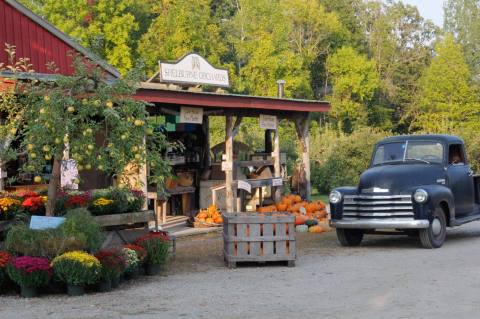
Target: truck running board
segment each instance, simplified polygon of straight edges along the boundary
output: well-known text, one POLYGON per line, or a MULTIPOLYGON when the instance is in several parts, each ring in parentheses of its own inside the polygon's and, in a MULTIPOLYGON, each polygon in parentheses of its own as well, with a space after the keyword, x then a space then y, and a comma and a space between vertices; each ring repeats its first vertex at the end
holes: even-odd
POLYGON ((480 220, 480 213, 476 213, 478 214, 471 215, 461 218, 456 219, 452 222, 452 226, 459 226, 473 221, 480 220))

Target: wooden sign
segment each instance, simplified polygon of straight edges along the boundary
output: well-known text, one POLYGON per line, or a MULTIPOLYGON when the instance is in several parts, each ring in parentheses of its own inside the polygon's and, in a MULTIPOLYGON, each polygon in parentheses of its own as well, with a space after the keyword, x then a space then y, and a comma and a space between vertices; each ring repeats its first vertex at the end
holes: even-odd
POLYGON ((180 115, 180 123, 185 123, 202 124, 203 120, 203 110, 202 108, 182 107, 181 106, 180 115))
POLYGON ((233 164, 234 163, 230 162, 223 161, 222 164, 222 171, 229 171, 233 170, 233 164))
POLYGON ((160 81, 166 83, 189 84, 197 85, 201 84, 222 87, 230 87, 228 71, 226 69, 216 68, 211 65, 206 59, 199 55, 194 53, 190 53, 183 57, 175 63, 159 62, 160 71, 159 73, 160 81))
POLYGON ((282 178, 274 178, 272 181, 272 186, 276 187, 277 186, 282 186, 283 184, 282 178))
POLYGON ((31 219, 29 227, 33 230, 41 230, 48 229, 57 228, 62 224, 63 224, 65 220, 66 219, 62 217, 58 217, 36 216, 32 216, 31 219))
POLYGON ((78 184, 76 184, 78 177, 78 171, 76 161, 68 159, 70 160, 63 160, 61 164, 61 187, 63 188, 74 189, 78 189, 78 184))
POLYGON ((276 130, 277 128, 277 117, 275 116, 269 115, 265 115, 261 114, 259 118, 260 126, 263 129, 267 129, 276 130))
POLYGON ((242 180, 238 180, 237 183, 237 187, 238 189, 242 189, 248 192, 249 193, 251 193, 251 188, 252 188, 250 183, 247 182, 242 180))

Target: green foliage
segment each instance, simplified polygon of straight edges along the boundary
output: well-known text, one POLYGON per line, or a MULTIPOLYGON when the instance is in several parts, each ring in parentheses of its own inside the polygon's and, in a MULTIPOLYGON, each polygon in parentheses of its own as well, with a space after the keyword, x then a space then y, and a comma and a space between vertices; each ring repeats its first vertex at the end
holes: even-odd
POLYGON ((339 50, 326 61, 333 86, 333 93, 331 97, 332 108, 331 115, 336 121, 339 128, 345 132, 352 132, 354 129, 367 124, 368 114, 369 110, 368 106, 379 86, 379 78, 376 70, 376 66, 375 62, 360 54, 354 49, 350 47, 344 47, 339 50))
POLYGON ((311 144, 316 147, 312 147, 312 185, 317 188, 320 193, 327 193, 332 189, 339 186, 354 186, 358 184, 360 175, 368 166, 375 143, 382 138, 388 135, 388 133, 369 128, 363 128, 354 131, 352 134, 348 135, 329 130, 312 135, 311 144))
POLYGON ((446 0, 444 6, 444 25, 445 31, 455 35, 456 40, 462 45, 466 61, 472 73, 478 75, 480 71, 480 67, 478 63, 480 56, 480 22, 479 18, 480 12, 480 8, 477 0, 446 0))
POLYGON ((455 43, 454 38, 450 35, 446 35, 446 37, 436 45, 436 54, 428 68, 420 80, 420 86, 416 101, 410 110, 412 119, 412 129, 432 133, 448 133, 459 127, 463 127, 470 122, 476 122, 479 120, 478 113, 478 101, 475 90, 470 84, 471 74, 464 58, 461 46, 455 43))
POLYGON ((197 52, 207 58, 214 64, 218 64, 220 56, 224 53, 224 44, 220 41, 219 34, 219 26, 213 23, 209 5, 210 1, 206 0, 188 1, 190 0, 179 0, 175 1, 160 1, 153 9, 156 15, 147 32, 143 35, 139 45, 139 51, 146 64, 149 71, 155 71, 158 67, 158 60, 177 60, 182 56, 192 51, 197 52))
POLYGON ((105 239, 105 235, 101 227, 95 220, 87 209, 83 208, 79 208, 68 211, 65 217, 66 219, 64 223, 60 226, 60 230, 64 233, 66 237, 73 237, 79 239, 86 244, 85 249, 89 251, 95 251, 101 247, 105 239))
POLYGON ((67 251, 76 250, 82 250, 86 248, 85 238, 69 237, 65 235, 61 229, 34 230, 29 229, 28 225, 21 223, 10 228, 5 239, 5 248, 13 254, 18 255, 36 256, 41 257, 52 258, 67 251))
POLYGON ((126 263, 126 267, 125 271, 126 273, 130 273, 134 271, 139 267, 140 263, 140 261, 135 250, 127 248, 123 248, 122 250, 122 254, 123 252, 126 263))

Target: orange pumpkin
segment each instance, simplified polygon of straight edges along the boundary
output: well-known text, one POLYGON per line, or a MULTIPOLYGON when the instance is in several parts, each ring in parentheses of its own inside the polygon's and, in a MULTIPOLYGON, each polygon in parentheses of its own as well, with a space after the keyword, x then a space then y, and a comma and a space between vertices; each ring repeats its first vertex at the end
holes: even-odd
POLYGON ((309 232, 314 233, 319 233, 323 232, 323 228, 322 227, 317 225, 318 226, 312 226, 309 228, 309 232))
POLYGON ((309 203, 304 206, 308 215, 313 214, 316 209, 317 205, 314 203, 309 203))
POLYGON ((287 211, 287 209, 288 205, 285 203, 278 203, 276 206, 277 210, 283 212, 283 211, 287 211))
POLYGON ((202 218, 204 219, 208 217, 208 214, 205 212, 201 211, 201 212, 197 214, 197 218, 202 218))
POLYGON ((207 223, 214 223, 214 219, 212 218, 208 218, 204 221, 207 223))
POLYGON ((295 225, 301 225, 305 224, 305 223, 307 219, 307 218, 302 215, 298 214, 296 214, 295 219, 295 225))
POLYGON ((297 195, 295 195, 294 194, 293 199, 295 203, 299 203, 303 201, 302 200, 301 196, 297 195))
POLYGON ((223 222, 223 218, 219 216, 220 217, 215 218, 214 221, 215 223, 219 224, 223 222))

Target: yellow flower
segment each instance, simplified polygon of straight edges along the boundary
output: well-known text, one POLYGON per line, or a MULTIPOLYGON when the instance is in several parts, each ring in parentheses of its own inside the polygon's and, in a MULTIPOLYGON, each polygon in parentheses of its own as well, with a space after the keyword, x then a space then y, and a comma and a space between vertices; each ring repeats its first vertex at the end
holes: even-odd
POLYGON ((102 197, 97 199, 93 202, 94 206, 106 206, 111 204, 112 202, 113 204, 113 200, 107 199, 102 197))
POLYGON ((89 268, 95 266, 99 267, 100 265, 100 261, 94 256, 82 251, 70 251, 72 252, 67 252, 61 255, 54 258, 51 264, 52 266, 58 262, 62 261, 63 260, 69 260, 76 261, 84 265, 89 268))
POLYGON ((48 196, 41 196, 41 198, 44 204, 45 203, 48 201, 48 196))
POLYGON ((4 212, 6 213, 7 212, 13 207, 11 206, 17 206, 21 204, 22 203, 18 200, 13 198, 7 197, 2 197, 4 198, 0 198, 0 209, 4 212))

